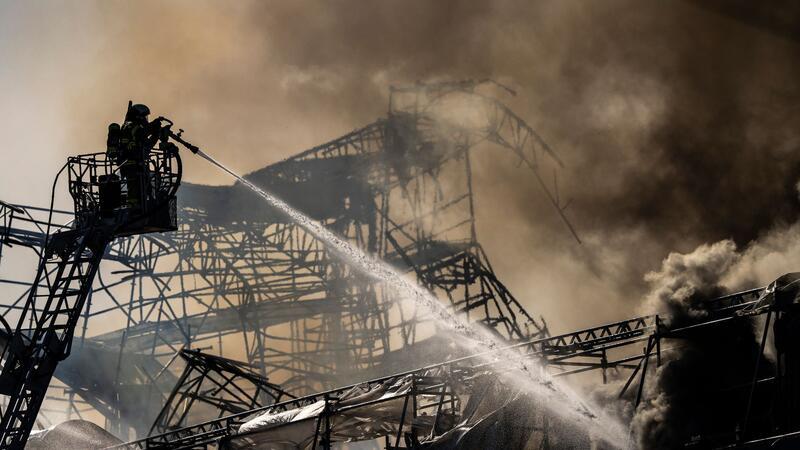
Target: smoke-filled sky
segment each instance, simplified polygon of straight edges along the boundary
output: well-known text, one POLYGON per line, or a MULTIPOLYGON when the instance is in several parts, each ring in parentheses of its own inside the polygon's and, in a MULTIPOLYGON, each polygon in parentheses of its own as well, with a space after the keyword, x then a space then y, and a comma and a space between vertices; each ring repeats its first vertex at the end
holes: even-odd
MULTIPOLYGON (((797 182, 800 178, 800 49, 798 8, 749 11, 741 2, 608 0, 595 2, 560 0, 325 2, 295 1, 82 1, 0 2, 0 133, 3 137, 0 200, 45 206, 53 177, 66 155, 104 149, 107 123, 121 120, 128 99, 149 104, 155 115, 171 116, 191 140, 238 171, 249 172, 375 120, 386 111, 389 85, 436 79, 492 78, 514 87, 518 96, 503 98, 558 151, 567 165, 560 178, 562 196, 573 200, 568 212, 586 245, 575 244, 527 171, 498 149, 475 155, 479 236, 498 275, 533 314, 543 314, 555 331, 633 315, 648 287, 643 274, 658 268, 670 251, 688 252, 700 245, 730 238, 743 250, 755 239, 771 244, 783 262, 760 265, 756 283, 777 276, 795 261, 781 252, 782 244, 775 236, 797 236, 786 230, 798 218, 797 182)), ((187 181, 220 184, 231 182, 203 161, 189 160, 186 165, 187 181)), ((757 243, 747 255, 766 251, 757 243)))

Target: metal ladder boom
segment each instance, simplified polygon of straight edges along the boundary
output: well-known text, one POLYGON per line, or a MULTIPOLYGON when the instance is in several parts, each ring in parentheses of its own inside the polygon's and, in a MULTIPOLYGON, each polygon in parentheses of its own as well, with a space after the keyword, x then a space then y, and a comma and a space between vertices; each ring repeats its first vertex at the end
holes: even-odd
POLYGON ((106 248, 113 238, 113 232, 107 228, 94 226, 85 229, 62 232, 53 235, 46 250, 41 257, 33 287, 30 292, 10 344, 6 349, 5 362, 0 379, 0 393, 8 395, 9 400, 0 423, 0 450, 23 450, 58 362, 68 356, 74 331, 106 248))

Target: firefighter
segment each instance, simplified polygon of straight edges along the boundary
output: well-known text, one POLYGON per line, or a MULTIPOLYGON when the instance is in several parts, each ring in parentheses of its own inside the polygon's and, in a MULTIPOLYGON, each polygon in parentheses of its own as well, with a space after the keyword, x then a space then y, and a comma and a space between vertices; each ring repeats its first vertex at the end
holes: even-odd
POLYGON ((119 168, 120 175, 126 185, 127 195, 126 207, 141 210, 144 206, 147 181, 146 177, 147 169, 146 165, 150 151, 159 139, 162 133, 159 119, 148 123, 150 111, 146 105, 129 103, 125 119, 121 127, 115 123, 110 124, 107 145, 107 155, 119 168))

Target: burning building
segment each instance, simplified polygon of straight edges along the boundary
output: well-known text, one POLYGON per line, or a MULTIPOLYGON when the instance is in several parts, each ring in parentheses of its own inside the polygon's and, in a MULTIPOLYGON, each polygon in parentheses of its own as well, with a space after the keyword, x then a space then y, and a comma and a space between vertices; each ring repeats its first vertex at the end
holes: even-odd
MULTIPOLYGON (((637 45, 630 44, 625 67, 593 72, 570 57, 614 61, 615 51, 605 47, 633 24, 644 34, 639 9, 607 20, 618 24, 605 39, 563 40, 565 61, 542 60, 544 66, 559 66, 568 92, 558 92, 558 108, 539 98, 536 107, 556 114, 548 128, 570 136, 554 148, 591 148, 570 159, 555 151, 526 120, 514 91, 478 70, 473 80, 408 84, 388 90, 388 112, 370 124, 252 172, 232 184, 214 186, 182 182, 168 227, 129 226, 102 248, 70 238, 86 224, 91 202, 76 199, 76 211, 0 203, 0 255, 4 274, 0 335, 6 372, 0 387, 12 399, 33 326, 24 325, 51 314, 48 299, 81 297, 86 303, 70 313, 69 326, 39 327, 38 351, 58 355, 42 366, 55 373, 50 388, 40 375, 31 395, 43 398, 27 448, 160 448, 582 448, 593 447, 793 448, 798 431, 795 341, 796 275, 776 276, 795 269, 797 160, 793 138, 792 88, 781 84, 793 63, 752 72, 752 79, 783 100, 771 102, 769 127, 751 117, 762 114, 744 107, 757 94, 726 77, 727 84, 694 69, 700 61, 728 68, 742 56, 724 53, 696 57, 743 25, 780 49, 795 48, 790 15, 776 17, 753 7, 686 1, 667 17, 686 19, 678 26, 649 27, 674 41, 657 66, 637 45), (564 272, 572 287, 555 295, 566 309, 579 308, 567 321, 506 279, 509 256, 486 246, 485 210, 508 215, 519 209, 558 232, 558 242, 537 242, 553 270, 530 275, 529 290, 537 290, 544 273, 564 272), (519 189, 488 205, 478 199, 486 169, 519 189), (93 281, 69 287, 89 270, 62 275, 57 258, 104 260, 93 281), (626 154, 606 152, 598 127, 621 122, 626 154), (629 280, 667 255, 657 249, 678 249, 647 277, 647 291, 629 280), (44 261, 34 282, 20 270, 33 258, 44 261), (783 257, 781 272, 759 270, 761 261, 783 257), (524 187, 538 193, 536 203, 519 208, 524 187), (566 270, 557 253, 580 261, 581 271, 566 270), (564 198, 564 184, 581 195, 576 208, 564 198), (594 288, 598 300, 568 301, 594 288), (631 297, 613 304, 604 302, 611 296, 631 297), (595 126, 575 127, 576 117, 595 126), (632 311, 643 295, 647 306, 632 311)), ((88 174, 71 185, 74 191, 107 182, 88 174)), ((467 15, 475 21, 486 10, 445 12, 443 17, 467 15)), ((501 23, 517 24, 504 3, 501 23)), ((738 45, 746 55, 762 47, 738 45)), ((307 82, 305 73, 284 83, 307 82)), ((17 408, 5 399, 4 414, 17 408)))

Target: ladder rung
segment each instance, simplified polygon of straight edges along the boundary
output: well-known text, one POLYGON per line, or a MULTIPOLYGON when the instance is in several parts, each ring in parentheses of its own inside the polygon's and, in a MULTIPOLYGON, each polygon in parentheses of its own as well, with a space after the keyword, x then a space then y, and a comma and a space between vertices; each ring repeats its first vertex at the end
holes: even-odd
POLYGON ((75 275, 77 276, 66 277, 62 277, 57 279, 56 281, 58 282, 65 281, 69 281, 80 280, 86 277, 84 276, 86 275, 75 275))

